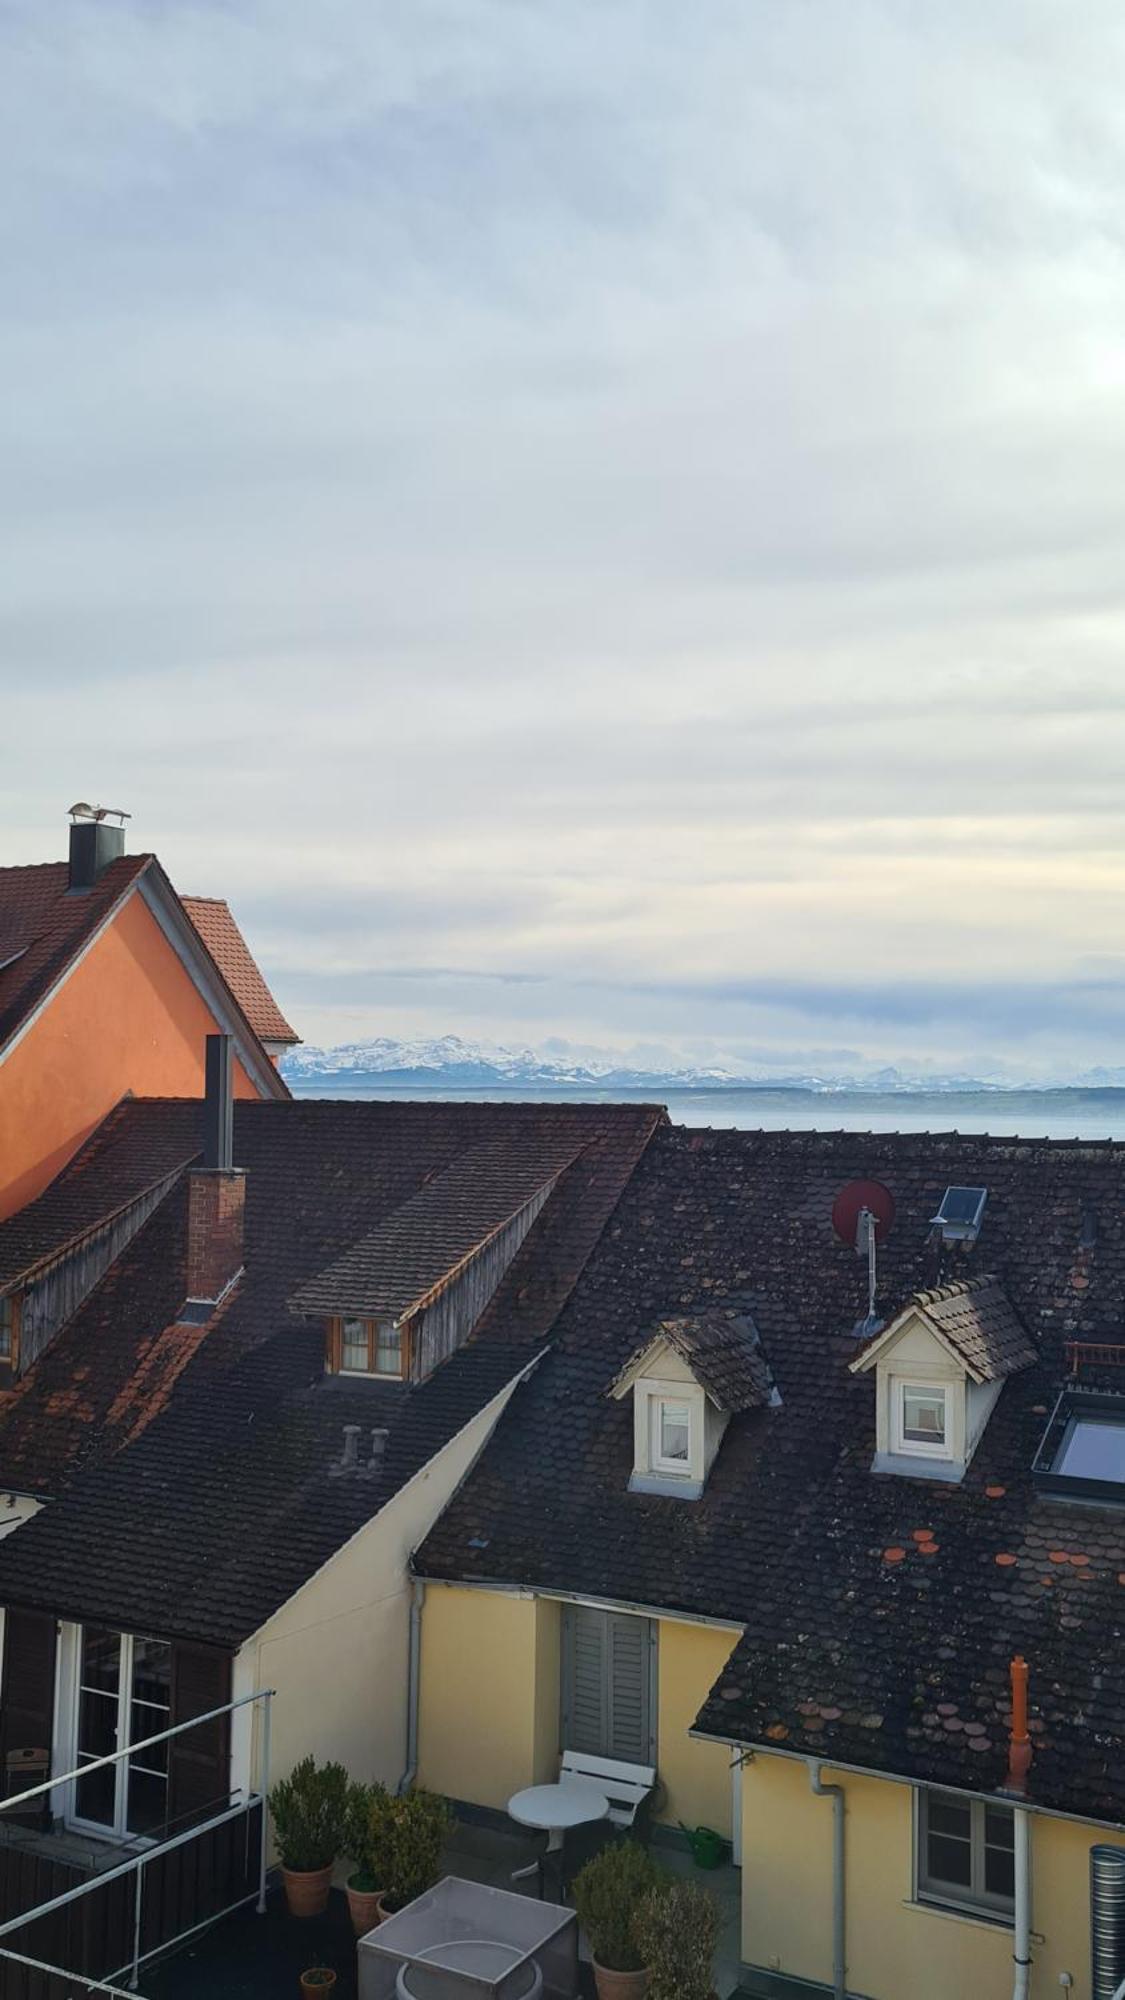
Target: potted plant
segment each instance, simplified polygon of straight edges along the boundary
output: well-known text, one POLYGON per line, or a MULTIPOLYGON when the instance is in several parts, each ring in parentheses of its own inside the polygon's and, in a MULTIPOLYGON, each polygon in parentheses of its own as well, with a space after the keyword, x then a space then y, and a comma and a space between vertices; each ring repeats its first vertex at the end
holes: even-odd
POLYGON ((442 1851, 454 1821, 445 1799, 420 1787, 397 1797, 385 1794, 374 1802, 371 1813, 371 1866, 383 1885, 379 1906, 382 1917, 395 1913, 429 1889, 438 1880, 442 1851))
POLYGON ((376 1858, 387 1792, 379 1782, 368 1784, 353 1782, 347 1791, 342 1848, 355 1865, 346 1883, 346 1891, 354 1930, 357 1938, 373 1928, 381 1921, 380 1896, 381 1885, 376 1858))
POLYGON ((270 1790, 269 1801, 288 1909, 291 1916, 306 1917, 321 1914, 327 1906, 334 1863, 341 1849, 348 1784, 347 1773, 342 1765, 330 1762, 318 1768, 311 1755, 300 1761, 287 1778, 281 1780, 270 1790))
POLYGON ((634 1929, 637 1941, 649 1968, 648 2000, 712 2000, 712 1968, 719 1923, 719 1908, 714 1897, 691 1880, 673 1880, 643 1898, 635 1912, 634 1929))
POLYGON ((300 1981, 303 2000, 325 2000, 337 1984, 337 1973, 333 1969, 323 1966, 308 1968, 300 1977, 300 1981))
POLYGON ((636 1841, 628 1840, 608 1845, 584 1866, 573 1882, 573 1901, 591 1949, 595 1982, 600 2000, 641 2000, 648 1990, 649 1973, 644 1952, 635 1934, 634 1920, 642 1900, 658 1891, 663 1876, 645 1850, 636 1841))

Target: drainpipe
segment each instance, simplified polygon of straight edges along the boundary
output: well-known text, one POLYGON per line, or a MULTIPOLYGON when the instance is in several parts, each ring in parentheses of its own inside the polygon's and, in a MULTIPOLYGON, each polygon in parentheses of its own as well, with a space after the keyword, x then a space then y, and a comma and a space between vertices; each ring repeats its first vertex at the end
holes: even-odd
POLYGON ((420 1668, 421 1617, 425 1588, 422 1578, 414 1578, 409 1623, 408 1715, 407 1724, 407 1764, 397 1787, 399 1795, 409 1791, 414 1784, 418 1767, 418 1744, 420 1668))
MULTIPOLYGON (((1013 1811, 1014 1853, 1014 1873, 1013 2000, 1028 2000, 1031 1960, 1030 1941, 1030 1900, 1031 1878, 1030 1816, 1024 1808, 1016 1804, 1013 1811)), ((1008 1768, 1004 1789, 1021 1796, 1026 1795, 1027 1777, 1032 1758, 1032 1749, 1028 1726, 1028 1666, 1022 1656, 1016 1655, 1010 1663, 1012 1710, 1008 1768)))
POLYGON ((815 1796, 832 1798, 833 1811, 833 2000, 846 2000, 846 1887, 845 1864, 845 1791, 840 1784, 823 1784, 821 1777, 822 1765, 818 1760, 809 1760, 810 1787, 815 1796))

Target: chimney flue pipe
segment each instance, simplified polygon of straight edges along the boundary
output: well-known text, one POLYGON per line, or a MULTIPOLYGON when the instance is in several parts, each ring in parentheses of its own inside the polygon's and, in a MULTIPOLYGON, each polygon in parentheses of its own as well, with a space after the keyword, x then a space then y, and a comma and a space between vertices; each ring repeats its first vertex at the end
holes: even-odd
POLYGON ((206 1037, 203 1167, 213 1170, 230 1171, 233 1165, 233 1079, 231 1039, 229 1035, 215 1034, 206 1037))

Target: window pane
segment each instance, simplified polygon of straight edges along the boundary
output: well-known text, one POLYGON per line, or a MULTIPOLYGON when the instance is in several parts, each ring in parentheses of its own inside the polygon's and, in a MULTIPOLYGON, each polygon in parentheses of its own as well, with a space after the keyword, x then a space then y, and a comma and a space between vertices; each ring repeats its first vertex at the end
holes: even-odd
POLYGON ((342 1363, 343 1369, 367 1372, 369 1368, 369 1356, 367 1330, 367 1323, 361 1319, 345 1319, 343 1323, 342 1363))
POLYGON ((113 1766, 106 1766, 78 1780, 75 1789, 75 1810, 77 1817, 101 1826, 112 1827, 114 1823, 115 1770, 113 1766))
POLYGON ((971 1806, 969 1802, 930 1793, 927 1800, 927 1810, 928 1826, 931 1832, 946 1834, 968 1840, 971 1835, 971 1806))
POLYGON ((1066 1439, 1055 1470, 1073 1477, 1105 1480, 1116 1483, 1125 1482, 1125 1425, 1111 1420, 1095 1420, 1081 1417, 1074 1422, 1066 1439))
POLYGON ((0 1298, 0 1360, 10 1360, 12 1350, 13 1318, 13 1301, 10 1295, 0 1298))
POLYGON ((120 1671, 120 1634, 87 1626, 83 1631, 80 1679, 81 1686, 117 1695, 120 1671))
POLYGON ((382 1322, 377 1328, 376 1371, 383 1374, 400 1375, 402 1371, 402 1336, 401 1329, 382 1322))
POLYGON ((986 1845, 985 1856, 984 1886, 989 1895, 1014 1900, 1014 1856, 1011 1848, 998 1848, 986 1845))
POLYGON ((665 1402, 660 1405, 659 1452, 661 1459, 687 1464, 689 1458, 690 1432, 690 1414, 687 1404, 665 1402))
POLYGON ((945 1443, 945 1392, 905 1387, 902 1392, 903 1404, 903 1436, 906 1441, 940 1445, 945 1443))
POLYGON ((971 1842, 931 1832, 927 1844, 927 1873, 930 1880, 966 1888, 972 1886, 971 1842))
POLYGON ((987 1844, 1012 1851, 1014 1847, 1014 1822, 1013 1813, 1010 1808, 987 1805, 985 1811, 985 1838, 987 1844))
MULTIPOLYGON (((79 1765, 112 1753, 118 1749, 117 1732, 120 1659, 120 1635, 90 1626, 83 1631, 81 1651, 77 1749, 79 1765)), ((110 1765, 79 1780, 75 1789, 75 1810, 79 1817, 100 1825, 113 1826, 115 1813, 116 1768, 110 1765)))

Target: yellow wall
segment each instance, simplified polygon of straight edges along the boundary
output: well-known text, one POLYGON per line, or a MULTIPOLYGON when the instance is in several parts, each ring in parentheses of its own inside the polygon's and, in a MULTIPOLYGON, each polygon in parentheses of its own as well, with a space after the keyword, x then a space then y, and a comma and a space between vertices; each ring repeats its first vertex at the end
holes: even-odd
POLYGON ((667 1793, 659 1817, 668 1823, 705 1824, 730 1837, 732 1829, 732 1782, 730 1767, 734 1752, 724 1745, 693 1740, 687 1735, 736 1642, 737 1633, 661 1619, 658 1648, 659 1693, 657 1741, 658 1771, 667 1793))
MULTIPOLYGON (((1005 1927, 913 1905, 913 1800, 910 1786, 840 1773, 825 1765, 824 1780, 843 1784, 846 1794, 848 1991, 881 2000, 1007 2000, 1012 1988, 1011 1931, 1005 1927)), ((807 1765, 760 1754, 745 1769, 743 1784, 743 1958, 746 1963, 830 1985, 832 1958, 832 1805, 810 1794, 807 1765)), ((1090 1846, 1111 1836, 1099 1828, 1032 1816, 1032 1925, 1042 1940, 1033 1944, 1032 2000, 1059 1993, 1059 1972, 1072 1974, 1071 2000, 1090 2000, 1088 1861, 1090 1846)))
POLYGON ((516 1790, 556 1777, 559 1753, 559 1604, 545 1599, 429 1583, 423 1620, 420 1719, 420 1782, 457 1799, 503 1810, 516 1790))
MULTIPOLYGON (((512 1390, 506 1389, 242 1647, 235 1661, 235 1695, 270 1686, 276 1690, 271 1719, 271 1771, 275 1779, 305 1755, 342 1761, 353 1778, 397 1783, 406 1765, 410 1606, 413 1591, 407 1563, 487 1439, 512 1390)), ((236 1733, 235 1756, 249 1756, 249 1743, 236 1733)), ((249 1723, 239 1725, 245 1739, 249 1723)))
MULTIPOLYGON (((421 1782, 458 1799, 503 1809, 514 1791, 555 1776, 559 1754, 561 1604, 549 1599, 430 1583, 427 1588, 422 1641, 421 1782)), ((686 1734, 734 1644, 735 1634, 662 1619, 658 1647, 658 1768, 668 1794, 660 1816, 672 1823, 707 1824, 730 1836, 732 1814, 730 1753, 724 1746, 694 1742, 686 1734)))

